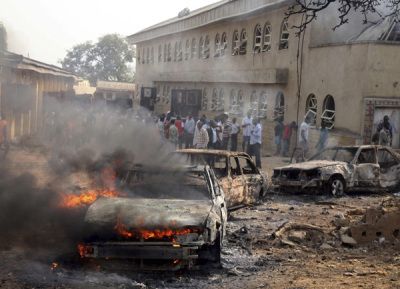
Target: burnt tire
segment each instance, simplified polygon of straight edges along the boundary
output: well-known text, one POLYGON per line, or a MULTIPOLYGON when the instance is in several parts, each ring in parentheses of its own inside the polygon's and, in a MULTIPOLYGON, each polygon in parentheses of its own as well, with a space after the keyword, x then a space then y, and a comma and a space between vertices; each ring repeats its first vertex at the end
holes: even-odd
POLYGON ((209 254, 209 261, 213 263, 220 264, 221 260, 221 243, 222 241, 219 233, 215 241, 214 245, 209 246, 209 250, 208 248, 209 254))
POLYGON ((328 184, 328 192, 334 196, 336 197, 340 197, 345 196, 345 183, 342 177, 336 176, 335 176, 331 178, 328 184))

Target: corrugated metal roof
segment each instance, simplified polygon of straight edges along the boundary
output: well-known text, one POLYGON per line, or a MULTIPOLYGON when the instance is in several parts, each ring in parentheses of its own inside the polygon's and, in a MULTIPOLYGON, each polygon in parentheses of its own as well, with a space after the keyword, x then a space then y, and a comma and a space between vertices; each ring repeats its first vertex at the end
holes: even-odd
POLYGON ((118 82, 102 81, 98 80, 97 83, 96 88, 98 89, 114 91, 121 91, 134 92, 135 90, 135 84, 133 83, 118 82))

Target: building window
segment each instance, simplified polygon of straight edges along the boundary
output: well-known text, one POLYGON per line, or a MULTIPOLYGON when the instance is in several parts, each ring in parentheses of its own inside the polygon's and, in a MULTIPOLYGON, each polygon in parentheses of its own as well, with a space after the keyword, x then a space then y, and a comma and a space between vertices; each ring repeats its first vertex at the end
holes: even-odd
POLYGON ((162 47, 160 44, 158 54, 158 62, 160 63, 162 60, 162 47))
POLYGON ((225 56, 226 55, 227 45, 227 34, 225 33, 223 33, 221 39, 221 44, 220 53, 221 57, 225 56))
POLYGON ((165 104, 169 104, 170 100, 170 90, 169 86, 167 86, 165 100, 165 104))
POLYGON ((167 44, 165 44, 164 47, 164 62, 167 62, 168 60, 168 51, 167 44))
POLYGON ((204 45, 204 41, 202 36, 199 41, 199 59, 202 59, 203 57, 204 45))
POLYGON ((194 38, 192 39, 191 54, 191 59, 194 59, 196 55, 196 39, 194 38))
POLYGON ((175 62, 178 61, 179 48, 178 47, 178 42, 175 42, 174 56, 174 60, 175 62))
POLYGON ((232 89, 230 94, 229 103, 229 112, 233 114, 236 114, 237 104, 237 98, 236 93, 234 89, 232 89))
POLYGON ((232 56, 239 55, 240 43, 239 33, 236 29, 233 34, 232 45, 232 56))
POLYGON ((211 111, 217 111, 218 109, 218 93, 216 88, 214 88, 211 102, 211 111))
POLYGON ((261 52, 262 36, 262 32, 261 25, 257 24, 255 28, 254 37, 254 44, 253 53, 259 53, 261 52))
POLYGON ((218 57, 220 56, 221 46, 221 38, 219 34, 217 34, 215 38, 214 49, 214 57, 218 57))
POLYGON ((154 61, 154 47, 151 47, 150 62, 151 63, 155 62, 154 61))
POLYGON ((143 49, 142 54, 142 64, 145 64, 145 49, 143 49))
POLYGON ((317 108, 317 99, 315 95, 314 94, 310 94, 307 99, 306 106, 306 117, 310 118, 311 120, 310 124, 309 125, 310 127, 314 127, 316 126, 317 108))
POLYGON ((151 61, 149 60, 150 58, 150 53, 149 48, 147 48, 147 53, 146 62, 147 64, 151 61))
POLYGON ((244 100, 243 91, 241 90, 239 90, 237 100, 238 109, 237 112, 238 115, 243 115, 244 105, 244 100))
POLYGON ((257 116, 258 110, 258 99, 257 94, 255 90, 253 90, 253 91, 250 98, 250 109, 252 112, 252 117, 257 116))
POLYGON ((266 91, 262 91, 260 95, 259 101, 258 112, 258 117, 262 118, 266 118, 267 116, 267 110, 268 106, 267 101, 267 95, 266 91))
POLYGON ((202 109, 203 111, 207 111, 208 109, 208 99, 207 90, 205 87, 203 91, 202 104, 202 109))
POLYGON ((167 61, 170 62, 172 61, 171 46, 170 42, 169 44, 168 42, 168 54, 167 61))
POLYGON ((183 46, 181 41, 179 42, 178 55, 178 61, 182 61, 183 59, 183 46))
POLYGON ((185 53, 185 60, 191 59, 190 58, 190 41, 188 40, 186 40, 185 53))
POLYGON ((267 22, 264 27, 263 38, 263 43, 262 52, 265 52, 270 50, 271 48, 271 25, 267 22))
POLYGON ((274 120, 276 120, 281 119, 283 122, 284 118, 285 106, 285 101, 284 94, 281 92, 279 92, 276 97, 274 112, 274 120))
POLYGON ((335 112, 335 103, 334 99, 332 95, 327 95, 324 101, 323 108, 324 108, 323 112, 321 116, 321 119, 325 121, 326 126, 328 129, 332 129, 334 128, 335 112))
POLYGON ((243 28, 240 37, 240 49, 239 54, 241 55, 245 55, 247 51, 247 32, 245 28, 243 28))
POLYGON ((141 62, 141 57, 140 50, 138 50, 137 53, 137 64, 140 64, 141 62))
POLYGON ((288 49, 289 45, 288 41, 289 37, 289 25, 287 20, 284 20, 282 23, 279 46, 279 50, 288 49))
POLYGON ((210 56, 210 38, 207 36, 206 36, 204 44, 204 48, 203 57, 204 59, 208 59, 210 56))
POLYGON ((225 91, 221 88, 219 93, 218 102, 218 106, 217 110, 220 112, 223 112, 225 107, 224 92, 225 91))

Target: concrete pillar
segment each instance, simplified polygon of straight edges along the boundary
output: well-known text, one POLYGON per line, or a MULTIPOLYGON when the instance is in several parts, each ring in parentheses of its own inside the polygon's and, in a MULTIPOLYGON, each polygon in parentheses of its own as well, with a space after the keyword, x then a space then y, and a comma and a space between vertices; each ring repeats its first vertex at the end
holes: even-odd
POLYGON ((6 113, 7 127, 8 125, 7 132, 7 139, 9 140, 14 138, 15 134, 15 117, 13 111, 9 110, 6 113))
POLYGON ((43 74, 39 74, 38 77, 38 94, 37 109, 36 107, 37 113, 37 119, 36 130, 38 133, 41 129, 42 125, 43 107, 43 93, 44 87, 43 74))
POLYGON ((22 135, 30 135, 31 133, 31 123, 33 122, 32 117, 32 112, 30 109, 29 111, 22 114, 22 124, 23 128, 22 135))

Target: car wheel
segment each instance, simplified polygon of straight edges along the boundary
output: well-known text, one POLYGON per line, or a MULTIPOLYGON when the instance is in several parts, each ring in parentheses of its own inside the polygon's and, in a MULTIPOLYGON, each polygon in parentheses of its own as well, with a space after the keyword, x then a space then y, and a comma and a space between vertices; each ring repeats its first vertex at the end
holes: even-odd
POLYGON ((215 241, 214 245, 210 246, 209 249, 209 253, 210 259, 208 259, 214 263, 220 264, 219 263, 221 262, 221 243, 222 241, 219 233, 215 241))
POLYGON ((344 191, 345 189, 345 185, 344 180, 340 177, 332 177, 329 183, 329 191, 332 195, 336 197, 340 197, 345 195, 344 191))

